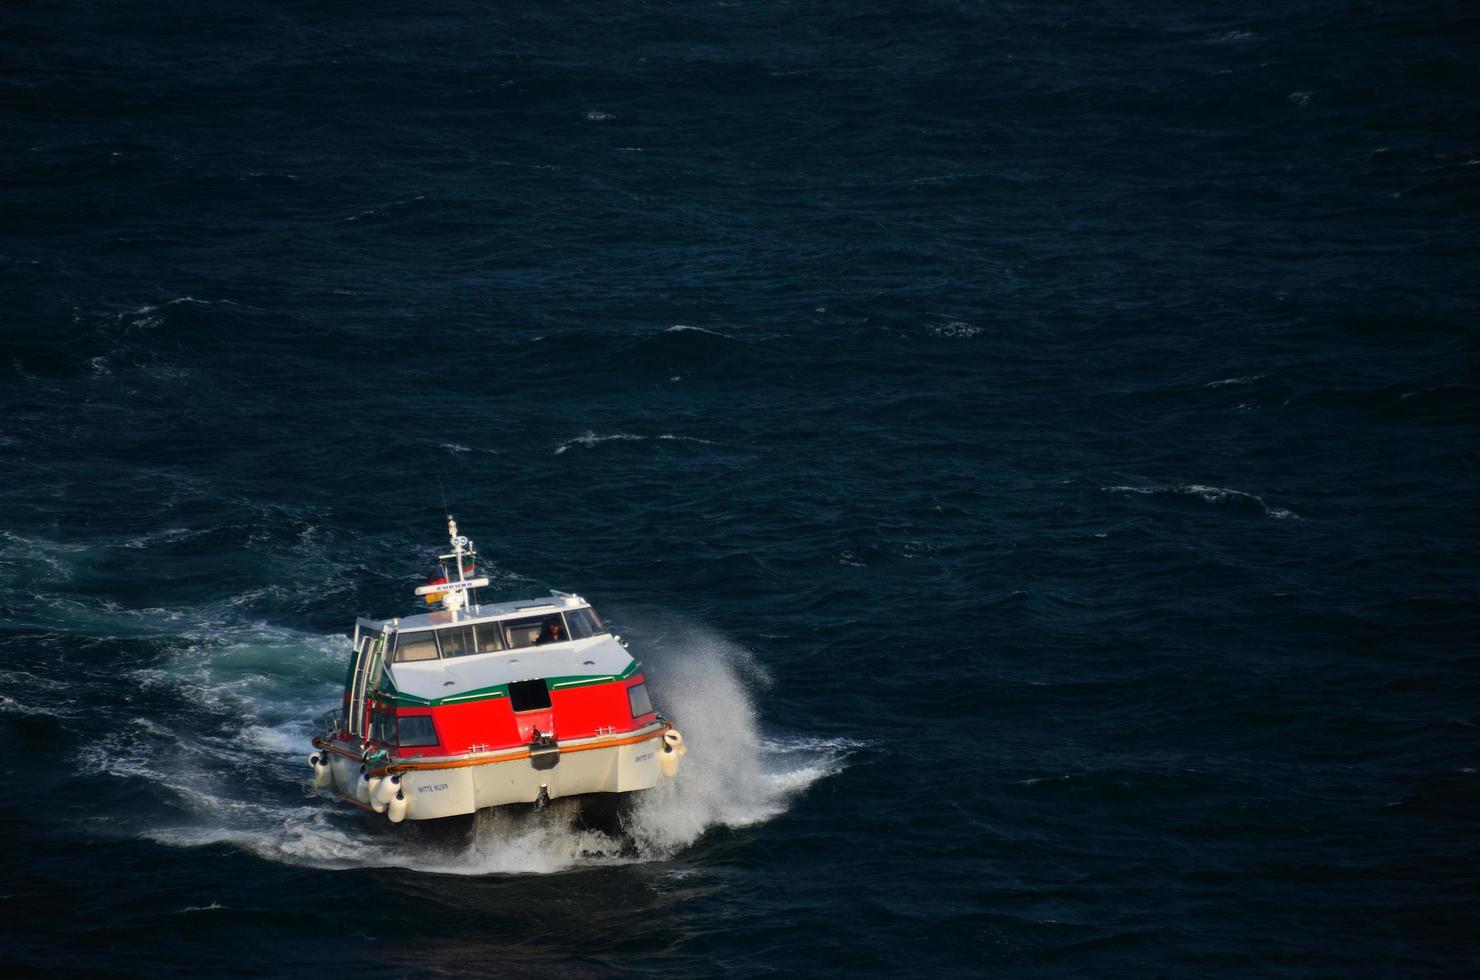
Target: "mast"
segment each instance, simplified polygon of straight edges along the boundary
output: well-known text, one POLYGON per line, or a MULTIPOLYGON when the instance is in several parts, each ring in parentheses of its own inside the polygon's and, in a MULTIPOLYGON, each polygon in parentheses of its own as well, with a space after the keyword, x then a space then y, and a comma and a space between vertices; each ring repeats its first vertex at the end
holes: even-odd
POLYGON ((470 538, 459 534, 455 518, 448 513, 447 524, 451 552, 437 556, 441 565, 443 582, 425 585, 416 589, 416 595, 427 597, 429 603, 440 599, 443 609, 455 614, 468 605, 469 596, 472 590, 488 586, 489 580, 485 577, 469 578, 464 565, 465 556, 471 561, 476 558, 476 549, 470 538), (456 578, 449 574, 446 563, 449 559, 455 564, 456 578))
POLYGON ((457 570, 459 582, 465 581, 465 575, 463 569, 462 558, 465 547, 472 552, 472 542, 466 537, 458 534, 457 525, 453 516, 449 514, 447 518, 448 531, 457 570))

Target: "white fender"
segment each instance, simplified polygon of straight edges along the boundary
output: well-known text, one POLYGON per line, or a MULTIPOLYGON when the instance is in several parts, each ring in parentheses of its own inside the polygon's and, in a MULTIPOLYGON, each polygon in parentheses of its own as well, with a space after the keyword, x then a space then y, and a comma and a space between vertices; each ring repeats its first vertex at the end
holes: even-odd
POLYGON ((370 800, 370 787, 365 766, 362 765, 355 789, 355 797, 361 804, 369 804, 370 800))
POLYGON ((382 807, 386 806, 401 788, 401 775, 393 775, 379 781, 373 792, 372 803, 382 807))
POLYGON ((316 787, 322 788, 331 787, 333 783, 333 774, 327 752, 317 756, 314 765, 314 782, 316 787))
POLYGON ((369 777, 367 780, 367 797, 363 802, 367 802, 376 813, 380 813, 384 811, 384 804, 379 802, 376 793, 379 787, 383 781, 383 777, 369 777))
POLYGON ((308 756, 308 763, 311 769, 317 769, 319 758, 319 754, 316 752, 308 756))
POLYGON ((400 823, 407 817, 408 801, 403 789, 398 789, 395 796, 391 798, 386 807, 389 819, 393 823, 400 823))
POLYGON ((671 729, 663 735, 662 749, 659 757, 660 771, 663 776, 671 778, 677 774, 679 762, 687 752, 682 735, 675 729, 671 729))

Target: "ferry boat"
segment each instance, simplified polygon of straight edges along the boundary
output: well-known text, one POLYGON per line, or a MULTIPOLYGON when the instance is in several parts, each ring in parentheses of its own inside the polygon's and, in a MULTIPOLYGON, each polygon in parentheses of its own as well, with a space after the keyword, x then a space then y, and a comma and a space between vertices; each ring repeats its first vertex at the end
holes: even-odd
POLYGON ((390 620, 357 619, 341 709, 326 716, 309 760, 315 785, 360 808, 387 816, 392 823, 446 818, 511 804, 545 804, 558 798, 597 794, 626 794, 651 788, 674 775, 686 750, 681 734, 655 710, 638 663, 582 596, 554 591, 545 598, 483 604, 477 598, 489 579, 476 576, 476 550, 448 515, 449 549, 426 584, 414 590, 433 611, 390 620))

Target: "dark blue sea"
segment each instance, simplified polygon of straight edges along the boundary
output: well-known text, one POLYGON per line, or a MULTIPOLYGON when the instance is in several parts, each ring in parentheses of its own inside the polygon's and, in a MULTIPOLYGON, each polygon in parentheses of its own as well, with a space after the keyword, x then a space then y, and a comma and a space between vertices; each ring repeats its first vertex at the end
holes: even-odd
POLYGON ((1455 976, 1480 973, 1480 12, 1465 2, 992 2, 118 3, 22 1, 0 7, 0 550, 0 965, 6 974, 158 976, 1455 976), (684 772, 612 836, 551 809, 481 818, 463 835, 406 834, 314 793, 306 759, 318 716, 337 706, 355 617, 408 614, 451 511, 484 553, 495 599, 578 590, 630 641, 661 710, 689 737, 684 772))

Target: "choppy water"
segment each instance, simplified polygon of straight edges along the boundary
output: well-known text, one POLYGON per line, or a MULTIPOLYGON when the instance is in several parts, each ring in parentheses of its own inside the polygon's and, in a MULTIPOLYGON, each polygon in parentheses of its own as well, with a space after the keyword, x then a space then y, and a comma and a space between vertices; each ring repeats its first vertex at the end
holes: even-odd
POLYGON ((1477 16, 1465 4, 1152 7, 1105 4, 585 4, 421 7, 20 4, 0 11, 0 285, 0 723, 7 741, 2 965, 69 972, 325 974, 1463 974, 1480 969, 1477 481, 1477 16), (502 593, 579 588, 626 634, 692 749, 680 783, 643 801, 621 842, 571 824, 565 811, 484 819, 471 842, 399 836, 311 795, 303 756, 314 716, 335 702, 353 616, 401 613, 440 534, 444 501, 488 554, 502 593))

